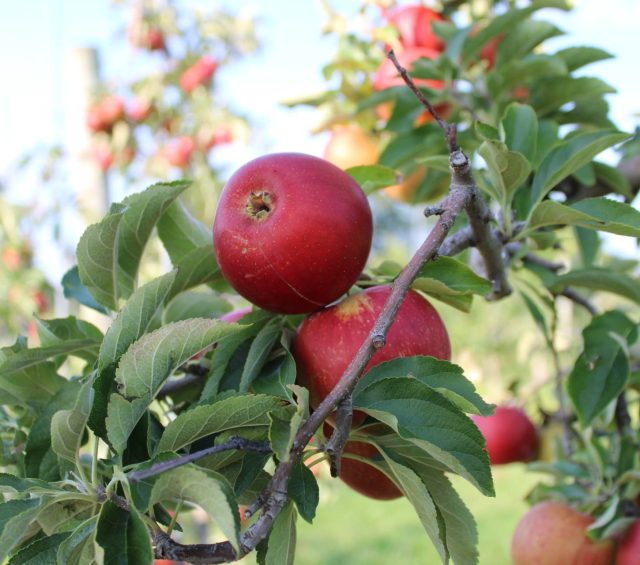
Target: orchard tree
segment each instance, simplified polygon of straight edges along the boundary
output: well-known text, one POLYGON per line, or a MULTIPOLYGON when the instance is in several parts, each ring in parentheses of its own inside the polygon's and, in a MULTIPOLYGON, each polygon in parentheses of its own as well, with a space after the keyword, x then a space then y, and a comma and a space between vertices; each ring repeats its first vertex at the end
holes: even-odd
MULTIPOLYGON (((222 192, 212 230, 180 204, 189 182, 158 183, 113 205, 102 221, 87 228, 77 247, 77 268, 63 281, 69 298, 107 314, 112 320, 106 333, 78 318, 37 320, 38 347, 21 338, 0 352, 2 450, 0 556, 15 561, 151 563, 154 558, 201 563, 232 562, 255 550, 260 563, 292 563, 298 516, 313 521, 320 491, 310 466, 328 459, 332 475, 364 495, 381 500, 406 496, 444 563, 477 563, 477 526, 448 477, 458 474, 487 496, 495 494, 490 465, 535 458, 537 433, 525 412, 487 404, 451 357, 451 334, 430 302, 437 300, 468 312, 475 296, 493 303, 515 294, 543 337, 557 368, 545 414, 560 426, 561 438, 551 460, 531 463, 552 477, 529 495, 534 505, 514 534, 512 555, 516 564, 633 563, 639 553, 638 368, 638 281, 630 273, 636 265, 607 258, 600 244, 600 232, 640 237, 640 213, 629 204, 638 190, 637 140, 611 124, 604 95, 613 90, 600 79, 575 75, 576 69, 610 56, 597 48, 577 47, 550 53, 543 43, 561 31, 534 16, 541 7, 568 8, 562 1, 551 0, 483 15, 458 1, 436 6, 368 6, 362 11, 373 23, 367 36, 348 33, 337 13, 330 20, 341 34, 339 56, 324 70, 339 86, 308 102, 328 108, 334 149, 339 135, 351 135, 340 151, 357 150, 362 157, 336 165, 318 158, 291 153, 264 156, 239 168, 222 192), (390 197, 428 203, 424 241, 405 267, 391 261, 365 265, 373 237, 370 203, 391 186, 390 197), (557 350, 558 304, 566 299, 588 314, 577 359, 566 360, 557 350), (176 540, 191 507, 200 506, 218 526, 226 541, 192 545, 176 540), (144 251, 156 232, 174 267, 159 278, 138 282, 144 251), (616 168, 593 159, 604 150, 619 145, 623 159, 616 168), (240 304, 239 295, 255 304, 252 310, 222 315, 240 304), (601 292, 615 296, 603 310, 593 304, 601 292)), ((165 42, 146 34, 147 44, 161 50, 165 42)))

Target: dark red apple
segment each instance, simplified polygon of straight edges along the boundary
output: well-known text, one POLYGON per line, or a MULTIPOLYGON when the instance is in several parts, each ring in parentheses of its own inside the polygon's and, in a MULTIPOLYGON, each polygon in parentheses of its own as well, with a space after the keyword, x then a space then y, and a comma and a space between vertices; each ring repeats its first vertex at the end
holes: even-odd
POLYGON ((638 565, 640 562, 640 519, 634 522, 625 533, 619 544, 616 557, 615 565, 638 565))
MULTIPOLYGON (((311 405, 315 407, 328 395, 340 379, 355 354, 370 332, 391 290, 391 286, 376 286, 351 296, 336 305, 313 314, 303 321, 294 340, 292 352, 296 361, 300 383, 309 389, 311 405)), ((449 338, 445 327, 437 312, 429 302, 415 291, 409 291, 402 303, 387 336, 385 345, 375 353, 366 367, 364 373, 373 366, 398 357, 425 355, 443 359, 450 359, 451 351, 449 338)), ((364 416, 357 412, 354 416, 354 424, 360 423, 364 416)))
POLYGON ((560 502, 546 501, 532 507, 518 523, 512 540, 511 551, 513 565, 610 565, 614 556, 614 545, 612 540, 592 541, 587 537, 586 529, 593 521, 593 517, 581 513, 560 502))
POLYGON ((161 50, 165 50, 165 42, 164 35, 161 30, 155 27, 150 27, 146 34, 146 38, 145 43, 148 50, 152 51, 161 50))
POLYGON ((432 24, 443 20, 443 17, 437 12, 422 5, 402 5, 390 11, 386 15, 387 21, 398 30, 400 42, 405 49, 417 47, 422 47, 442 51, 445 47, 444 43, 433 31, 432 24))
POLYGON ((504 406, 498 406, 492 416, 471 415, 472 419, 485 438, 487 451, 492 465, 529 461, 536 457, 539 445, 538 433, 528 416, 519 408, 504 406))
MULTIPOLYGON (((391 479, 374 467, 366 463, 343 456, 341 460, 341 466, 339 478, 351 488, 364 495, 377 500, 390 500, 404 495, 391 479)), ((370 459, 381 456, 373 445, 362 442, 349 441, 345 446, 344 454, 351 454, 370 459)))
POLYGON ((214 251, 223 275, 239 294, 263 309, 283 313, 304 313, 319 309, 343 295, 357 280, 367 260, 372 241, 372 216, 366 197, 358 185, 349 175, 325 160, 299 153, 278 153, 264 156, 247 163, 235 173, 224 188, 218 206, 213 229, 214 251))

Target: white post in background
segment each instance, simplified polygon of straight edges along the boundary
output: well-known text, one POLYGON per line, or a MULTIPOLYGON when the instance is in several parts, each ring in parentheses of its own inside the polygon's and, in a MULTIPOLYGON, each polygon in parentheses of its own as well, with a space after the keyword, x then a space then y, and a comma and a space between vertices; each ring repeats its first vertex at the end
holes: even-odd
POLYGON ((98 166, 91 153, 91 136, 86 124, 87 111, 91 103, 93 94, 99 82, 99 67, 97 50, 90 48, 74 48, 66 54, 64 64, 64 107, 66 138, 66 147, 69 153, 69 170, 71 179, 77 194, 78 204, 89 224, 98 220, 106 213, 108 206, 108 188, 107 179, 98 166))

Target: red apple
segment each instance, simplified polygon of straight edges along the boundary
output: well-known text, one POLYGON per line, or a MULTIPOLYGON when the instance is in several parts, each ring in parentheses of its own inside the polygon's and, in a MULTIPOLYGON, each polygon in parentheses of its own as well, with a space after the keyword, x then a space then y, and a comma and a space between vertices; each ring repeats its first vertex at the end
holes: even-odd
POLYGON ((505 406, 498 406, 492 416, 471 415, 472 419, 485 438, 487 451, 492 465, 529 461, 536 457, 538 451, 539 441, 537 430, 524 412, 518 408, 505 406))
POLYGON ((615 563, 618 565, 638 565, 640 562, 640 519, 634 522, 625 533, 619 544, 615 563))
POLYGON ((192 154, 195 149, 195 142, 191 136, 181 136, 167 144, 164 148, 163 153, 168 163, 172 166, 182 168, 188 167, 192 154))
POLYGON ((504 36, 503 34, 498 34, 500 35, 495 36, 485 43, 483 47, 481 48, 479 53, 481 59, 487 63, 487 70, 491 70, 495 63, 496 53, 497 47, 502 40, 504 36))
POLYGON ((197 86, 207 84, 211 79, 217 67, 217 63, 212 57, 205 55, 198 60, 183 72, 180 78, 180 86, 184 92, 189 93, 193 91, 197 86))
MULTIPOLYGON (((391 290, 391 286, 376 286, 353 295, 338 304, 309 316, 299 327, 293 345, 292 352, 296 361, 300 383, 309 389, 311 405, 315 407, 328 395, 340 379, 355 354, 370 332, 391 290)), ((437 312, 429 302, 415 291, 409 291, 402 303, 387 336, 385 345, 375 353, 366 367, 364 373, 370 368, 383 362, 400 357, 420 355, 432 356, 441 359, 450 359, 451 353, 449 338, 445 327, 437 312)), ((363 421, 363 414, 355 413, 354 425, 363 421)))
POLYGON ((6 248, 2 254, 2 259, 5 266, 10 270, 17 270, 19 267, 22 261, 20 252, 15 249, 11 248, 6 248))
POLYGON ((423 47, 440 51, 444 50, 445 46, 444 42, 433 32, 432 26, 433 22, 443 21, 443 17, 437 12, 421 5, 404 5, 396 8, 387 13, 386 17, 389 23, 393 25, 398 31, 401 44, 406 49, 417 47, 423 47))
POLYGON ((104 172, 107 172, 112 165, 114 160, 114 156, 112 150, 108 144, 101 144, 94 146, 92 150, 93 156, 100 169, 104 172))
POLYGON ((128 104, 127 114, 130 120, 135 123, 140 123, 145 121, 150 115, 153 110, 153 106, 150 101, 139 98, 135 98, 128 104))
POLYGON ((234 174, 225 187, 219 200, 213 231, 215 254, 223 275, 239 294, 263 309, 283 313, 303 313, 316 310, 337 299, 356 282, 367 260, 372 241, 372 215, 364 193, 351 177, 327 161, 312 156, 295 153, 278 153, 264 156, 247 163, 234 174))
POLYGON ((228 126, 220 126, 219 128, 215 129, 204 127, 199 130, 198 135, 198 142, 203 152, 207 152, 217 145, 221 145, 229 143, 233 141, 233 132, 228 126))
MULTIPOLYGON (((364 495, 377 500, 390 500, 404 495, 391 479, 374 467, 366 463, 343 456, 341 460, 341 466, 339 478, 351 488, 364 495)), ((354 454, 372 460, 375 456, 381 457, 373 445, 361 442, 350 441, 345 445, 344 454, 354 454)))
POLYGON ((90 131, 95 132, 110 132, 116 122, 124 118, 124 103, 119 97, 111 95, 104 98, 99 102, 88 109, 86 123, 90 131))
POLYGON ((146 34, 146 38, 145 43, 148 50, 152 51, 161 50, 165 50, 165 44, 164 35, 161 30, 155 27, 150 27, 146 34))
POLYGON ((513 565, 607 565, 612 562, 614 554, 614 545, 612 540, 592 541, 586 536, 586 529, 593 521, 592 517, 581 513, 560 502, 548 501, 536 505, 527 512, 517 525, 512 541, 511 550, 513 565))
POLYGON ((37 313, 41 314, 47 310, 48 306, 48 302, 46 297, 42 291, 36 291, 31 295, 36 305, 37 313))

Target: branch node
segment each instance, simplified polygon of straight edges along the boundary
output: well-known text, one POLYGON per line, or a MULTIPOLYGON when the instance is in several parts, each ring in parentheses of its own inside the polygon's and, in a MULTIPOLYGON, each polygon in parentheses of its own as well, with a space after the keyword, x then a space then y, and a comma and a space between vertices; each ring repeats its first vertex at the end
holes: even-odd
POLYGON ((385 346, 386 340, 385 335, 381 332, 378 332, 373 335, 373 345, 375 349, 380 349, 385 346))
POLYGON ((438 216, 442 215, 445 211, 442 207, 438 206, 429 206, 424 209, 424 213, 425 217, 438 216))

